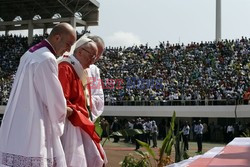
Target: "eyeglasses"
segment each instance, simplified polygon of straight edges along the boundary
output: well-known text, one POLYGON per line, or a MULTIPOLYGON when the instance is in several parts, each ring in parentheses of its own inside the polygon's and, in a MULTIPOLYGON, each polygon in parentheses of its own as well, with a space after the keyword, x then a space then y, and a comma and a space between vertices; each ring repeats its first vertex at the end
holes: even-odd
POLYGON ((92 59, 95 59, 96 58, 96 54, 91 53, 91 52, 84 48, 81 48, 90 55, 92 59))

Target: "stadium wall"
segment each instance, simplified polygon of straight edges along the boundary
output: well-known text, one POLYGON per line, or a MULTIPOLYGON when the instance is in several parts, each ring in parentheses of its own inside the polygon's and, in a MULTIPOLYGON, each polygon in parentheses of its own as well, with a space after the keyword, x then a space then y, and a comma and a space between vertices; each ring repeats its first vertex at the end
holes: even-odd
MULTIPOLYGON (((103 116, 133 116, 154 117, 171 117, 173 113, 173 111, 176 111, 176 116, 179 117, 197 117, 218 118, 235 118, 236 115, 238 119, 239 118, 250 118, 250 105, 229 105, 225 106, 105 106, 103 114, 103 116)), ((0 106, 0 114, 4 114, 5 106, 0 106)))
POLYGON ((173 113, 173 111, 176 111, 176 116, 179 117, 197 117, 220 118, 218 117, 225 118, 235 118, 235 112, 238 118, 250 118, 250 105, 236 105, 238 106, 232 105, 234 106, 105 106, 103 116, 136 116, 157 117, 171 117, 173 113))

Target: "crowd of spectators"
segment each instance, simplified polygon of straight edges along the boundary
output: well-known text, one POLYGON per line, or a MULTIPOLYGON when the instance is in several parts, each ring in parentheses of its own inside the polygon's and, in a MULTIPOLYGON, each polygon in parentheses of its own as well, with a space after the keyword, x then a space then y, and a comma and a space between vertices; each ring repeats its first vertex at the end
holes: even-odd
POLYGON ((27 50, 28 46, 27 41, 27 37, 18 36, 14 35, 7 36, 1 35, 0 38, 0 105, 6 105, 7 103, 11 88, 13 80, 13 78, 16 72, 19 62, 20 58, 25 51, 27 50))
MULTIPOLYGON (((250 77, 250 63, 249 59, 250 53, 250 39, 243 37, 241 39, 233 40, 223 40, 220 42, 209 42, 191 43, 186 45, 182 44, 171 44, 168 42, 162 42, 157 47, 152 48, 147 45, 134 46, 121 48, 107 47, 102 60, 99 61, 97 65, 101 70, 101 76, 104 87, 105 101, 106 105, 162 105, 215 104, 234 104, 243 102, 243 97, 247 98, 245 103, 248 103, 249 94, 244 96, 248 90, 250 77), (228 103, 231 99, 234 103, 228 103)), ((6 105, 14 76, 21 56, 28 48, 27 41, 27 37, 17 36, 5 36, 1 35, 0 41, 0 104, 6 105)), ((45 36, 35 36, 33 44, 42 40, 45 36)))
POLYGON ((171 102, 178 104, 182 104, 182 102, 189 101, 193 104, 199 102, 208 103, 212 101, 216 101, 242 100, 244 93, 248 90, 250 77, 249 75, 250 63, 249 59, 250 53, 250 39, 243 38, 239 40, 226 40, 219 42, 210 42, 192 43, 187 45, 179 44, 162 43, 154 48, 151 48, 146 45, 127 47, 129 48, 107 48, 102 61, 100 61, 98 66, 102 69, 101 73, 102 77, 108 79, 103 83, 110 84, 108 78, 124 80, 123 86, 116 89, 105 89, 105 96, 106 103, 113 104, 119 104, 124 101, 133 104, 139 101, 147 105, 149 101, 154 101, 154 104, 163 104, 171 102))

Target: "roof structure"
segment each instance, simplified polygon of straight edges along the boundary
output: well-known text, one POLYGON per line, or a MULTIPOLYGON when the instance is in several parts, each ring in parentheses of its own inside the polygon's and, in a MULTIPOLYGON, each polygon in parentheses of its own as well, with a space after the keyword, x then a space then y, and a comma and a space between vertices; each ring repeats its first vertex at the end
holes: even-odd
POLYGON ((95 0, 0 0, 0 31, 18 30, 25 29, 30 29, 28 25, 32 25, 32 29, 43 28, 51 28, 58 22, 69 22, 75 26, 93 26, 98 25, 99 13, 99 3, 95 0))

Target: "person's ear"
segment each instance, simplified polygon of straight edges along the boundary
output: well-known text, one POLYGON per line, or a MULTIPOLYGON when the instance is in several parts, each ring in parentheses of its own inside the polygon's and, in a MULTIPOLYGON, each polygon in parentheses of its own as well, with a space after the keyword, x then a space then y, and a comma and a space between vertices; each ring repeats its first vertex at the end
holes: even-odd
POLYGON ((60 41, 61 40, 61 36, 59 34, 55 35, 55 37, 56 41, 60 41))
POLYGON ((81 55, 82 53, 82 49, 78 49, 77 52, 77 53, 81 55))
POLYGON ((78 56, 82 54, 82 49, 79 49, 79 47, 76 51, 76 55, 78 56))

